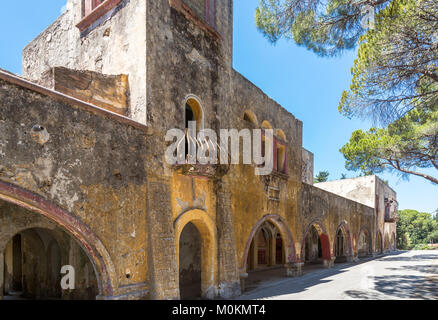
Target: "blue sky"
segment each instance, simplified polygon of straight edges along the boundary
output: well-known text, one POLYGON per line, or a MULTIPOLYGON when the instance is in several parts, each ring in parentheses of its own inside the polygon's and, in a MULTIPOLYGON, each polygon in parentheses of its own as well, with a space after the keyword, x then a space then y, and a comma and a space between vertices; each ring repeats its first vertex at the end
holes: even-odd
MULTIPOLYGON (((353 130, 369 128, 372 124, 361 120, 350 120, 343 117, 337 111, 339 99, 343 90, 349 87, 350 71, 356 52, 349 52, 336 59, 319 58, 311 52, 297 46, 291 42, 281 41, 273 47, 257 30, 254 23, 254 14, 258 0, 234 1, 234 67, 271 97, 304 123, 304 147, 315 153, 315 172, 329 170, 331 179, 339 179, 342 173, 346 173, 349 178, 359 174, 345 170, 345 161, 339 150, 349 139, 353 130)), ((21 52, 24 46, 55 20, 65 4, 66 0, 23 0, 21 1, 3 1, 0 13, 0 67, 21 75, 21 52)), ((426 212, 432 212, 438 209, 438 188, 423 179, 413 177, 408 181, 402 180, 394 174, 383 174, 381 178, 388 180, 397 193, 401 209, 414 209, 426 212)), ((436 174, 436 170, 430 170, 430 173, 436 174)))

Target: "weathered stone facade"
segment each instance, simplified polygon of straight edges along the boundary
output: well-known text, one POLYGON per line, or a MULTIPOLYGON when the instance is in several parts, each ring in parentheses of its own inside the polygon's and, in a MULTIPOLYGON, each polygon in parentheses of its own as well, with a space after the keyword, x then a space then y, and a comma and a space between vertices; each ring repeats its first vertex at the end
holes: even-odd
MULTIPOLYGON (((362 230, 368 230, 370 253, 374 246, 377 229, 375 207, 327 192, 311 185, 314 155, 302 150, 302 123, 232 68, 232 1, 203 1, 209 16, 201 17, 197 13, 200 9, 190 5, 201 1, 161 0, 110 0, 113 4, 84 30, 77 28, 83 18, 83 0, 69 0, 66 13, 25 48, 23 56, 23 76, 30 81, 0 71, 0 199, 15 209, 0 205, 3 231, 7 242, 20 230, 39 228, 64 232, 77 246, 76 253, 70 254, 73 266, 83 251, 94 268, 98 299, 178 299, 194 293, 207 298, 230 298, 240 295, 249 273, 260 268, 283 267, 287 276, 298 276, 305 261, 306 243, 314 249, 314 258, 330 268, 336 259, 353 260, 358 254, 358 241, 362 230), (274 128, 276 142, 283 147, 284 162, 280 171, 277 153, 277 169, 269 176, 256 176, 255 165, 208 166, 196 165, 171 166, 165 160, 165 152, 169 144, 165 139, 166 132, 172 128, 186 129, 188 107, 202 128, 221 129, 274 128), (23 208, 23 219, 10 219, 17 207, 23 208), (73 86, 66 81, 70 76, 78 83, 73 86), (311 234, 314 243, 305 240, 311 234), (105 91, 110 97, 101 99, 105 91)), ((87 298, 93 287, 86 280, 79 288, 76 296, 61 296, 65 298, 87 298)), ((0 275, 0 288, 6 284, 3 271, 0 275)), ((4 262, 4 252, 0 251, 0 265, 8 267, 4 262)), ((73 245, 66 247, 60 242, 60 250, 68 252, 73 245)), ((376 190, 384 200, 385 188, 376 190)), ((386 225, 378 214, 379 228, 386 225)), ((80 270, 76 276, 83 278, 85 271, 80 270)), ((35 234, 43 239, 42 232, 35 234)))

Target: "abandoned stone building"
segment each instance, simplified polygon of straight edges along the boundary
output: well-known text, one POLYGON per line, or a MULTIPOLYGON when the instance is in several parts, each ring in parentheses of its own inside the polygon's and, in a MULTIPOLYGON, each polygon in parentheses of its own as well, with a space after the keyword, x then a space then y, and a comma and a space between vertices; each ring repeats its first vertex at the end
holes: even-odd
POLYGON ((68 0, 66 11, 23 50, 23 77, 0 71, 0 297, 16 295, 32 299, 140 299, 231 298, 240 295, 253 274, 277 268, 287 276, 300 276, 306 265, 320 263, 322 267, 332 267, 335 262, 350 261, 395 249, 396 193, 375 176, 313 185, 313 155, 302 147, 302 123, 232 68, 233 0, 68 0), (165 140, 166 132, 173 128, 186 129, 188 120, 196 120, 200 126, 217 131, 222 128, 274 130, 274 172, 264 176, 254 174, 254 165, 212 165, 190 164, 170 165, 163 159, 170 143, 165 140), (61 268, 66 265, 75 267, 75 290, 60 290, 61 268))

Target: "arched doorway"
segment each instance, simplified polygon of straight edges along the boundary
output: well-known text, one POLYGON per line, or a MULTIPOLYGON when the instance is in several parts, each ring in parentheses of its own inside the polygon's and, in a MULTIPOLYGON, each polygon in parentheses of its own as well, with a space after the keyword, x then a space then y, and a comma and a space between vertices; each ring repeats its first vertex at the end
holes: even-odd
POLYGON ((215 223, 207 213, 201 210, 196 209, 184 213, 179 216, 174 223, 176 236, 175 241, 175 245, 177 252, 178 275, 180 286, 180 295, 181 299, 193 299, 202 298, 213 299, 217 297, 217 258, 217 236, 215 223))
POLYGON ((244 291, 250 290, 255 288, 263 281, 276 278, 283 278, 291 275, 291 271, 290 267, 296 262, 296 255, 294 243, 292 236, 287 226, 280 216, 273 214, 265 216, 258 221, 253 228, 248 238, 243 256, 242 263, 240 270, 241 274, 249 274, 245 281, 244 291))
POLYGON ((372 251, 371 244, 371 235, 368 230, 364 229, 363 228, 360 232, 359 236, 358 245, 358 255, 360 258, 370 256, 372 251))
POLYGON ((336 235, 335 250, 335 254, 336 258, 335 262, 344 262, 347 260, 346 247, 346 238, 342 229, 340 228, 338 231, 336 235))
POLYGON ((312 222, 308 227, 304 236, 304 240, 302 245, 301 256, 302 261, 307 265, 312 264, 326 264, 331 260, 330 247, 330 243, 329 238, 327 233, 320 224, 316 222, 312 222))
POLYGON ((270 221, 266 221, 258 229, 255 236, 252 241, 247 259, 248 272, 249 271, 264 269, 268 267, 283 266, 285 263, 285 258, 283 240, 279 231, 270 221))
POLYGON ((181 299, 196 299, 201 298, 202 294, 201 284, 202 282, 201 272, 202 262, 202 248, 201 235, 198 229, 192 223, 188 223, 184 228, 180 236, 179 249, 179 261, 180 293, 181 299))
POLYGON ((322 263, 322 246, 321 239, 316 228, 312 224, 310 231, 307 235, 305 239, 305 247, 304 262, 308 264, 311 263, 322 263))
POLYGON ((346 222, 342 222, 339 226, 336 232, 334 244, 335 263, 340 263, 348 261, 352 261, 353 257, 353 251, 350 233, 346 222))
POLYGON ((383 251, 382 236, 380 230, 377 234, 376 239, 376 253, 383 253, 383 251))
POLYGON ((61 299, 88 300, 95 299, 98 294, 98 286, 93 267, 87 256, 75 241, 70 238, 67 234, 58 228, 52 230, 41 228, 29 228, 21 231, 12 237, 5 247, 3 253, 4 257, 3 294, 6 299, 30 299, 34 300, 49 299, 61 299), (65 265, 73 265, 75 280, 73 290, 64 290, 61 286, 61 268, 65 265))

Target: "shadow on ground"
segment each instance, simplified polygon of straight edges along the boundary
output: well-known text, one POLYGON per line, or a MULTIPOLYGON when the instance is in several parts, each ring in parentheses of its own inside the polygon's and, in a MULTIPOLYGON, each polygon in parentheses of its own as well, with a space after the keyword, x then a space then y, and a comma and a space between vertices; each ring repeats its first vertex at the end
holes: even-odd
MULTIPOLYGON (((405 265, 394 268, 386 268, 395 271, 406 270, 413 270, 434 276, 427 277, 420 275, 398 275, 376 276, 368 278, 374 283, 374 292, 355 290, 344 291, 345 299, 375 300, 388 299, 388 296, 400 299, 411 299, 434 300, 438 299, 438 286, 437 265, 405 265)), ((383 262, 396 261, 400 262, 407 261, 412 262, 419 261, 436 260, 438 255, 428 254, 416 254, 409 257, 399 256, 407 252, 405 251, 400 251, 373 258, 366 258, 357 263, 349 263, 337 264, 333 269, 324 269, 312 270, 312 272, 305 272, 304 276, 292 279, 273 279, 269 282, 258 281, 251 286, 251 291, 246 291, 241 299, 265 299, 302 292, 309 288, 321 284, 333 281, 326 279, 332 276, 346 272, 346 269, 375 260, 377 262, 383 262)))
MULTIPOLYGON (((390 256, 379 259, 381 262, 396 261, 411 261, 409 262, 415 261, 434 260, 438 259, 437 258, 437 255, 427 254, 419 254, 417 255, 416 255, 409 257, 390 256)), ((408 251, 402 251, 398 254, 406 253, 408 251)))
POLYGON ((372 293, 355 290, 346 291, 345 295, 353 299, 372 300, 388 299, 388 296, 392 296, 402 300, 409 299, 434 300, 438 299, 438 281, 431 279, 426 279, 422 276, 405 275, 407 276, 394 276, 374 277, 375 285, 375 290, 378 293, 372 293))
MULTIPOLYGON (((292 294, 302 292, 309 288, 324 283, 334 281, 325 279, 332 276, 346 272, 348 268, 366 263, 372 260, 382 258, 382 256, 372 257, 364 258, 358 262, 354 263, 345 263, 335 264, 334 268, 327 269, 319 265, 320 266, 311 265, 304 268, 304 276, 292 279, 278 276, 272 277, 264 281, 260 280, 264 274, 261 272, 257 276, 257 280, 253 279, 244 294, 240 299, 266 299, 271 297, 292 294), (273 293, 270 294, 265 293, 272 290, 268 288, 272 288, 273 293), (294 284, 290 284, 292 280, 294 284)), ((396 252, 390 255, 395 255, 400 254, 396 252)), ((268 270, 268 274, 274 272, 268 270)))

